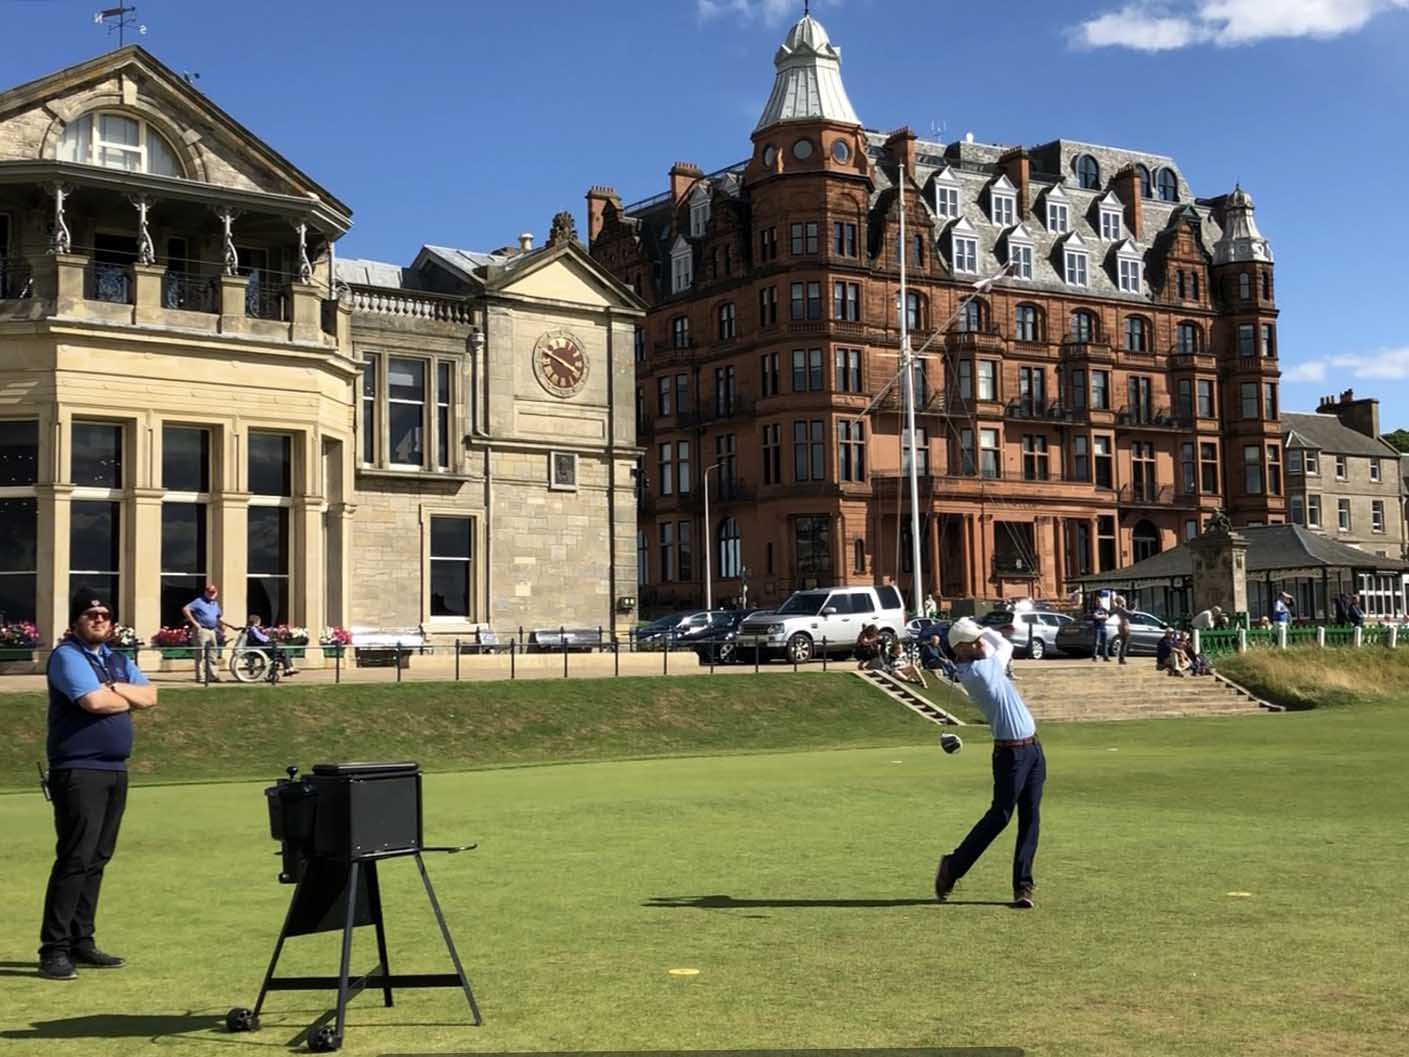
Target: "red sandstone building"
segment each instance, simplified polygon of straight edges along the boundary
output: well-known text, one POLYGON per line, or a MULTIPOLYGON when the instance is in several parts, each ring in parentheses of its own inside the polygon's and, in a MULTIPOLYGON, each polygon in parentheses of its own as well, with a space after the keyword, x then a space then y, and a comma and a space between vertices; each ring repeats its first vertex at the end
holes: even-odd
POLYGON ((1272 255, 1245 192, 1196 199, 1171 158, 1062 140, 1031 148, 921 141, 906 128, 888 135, 866 130, 853 110, 840 78, 840 55, 816 19, 803 17, 776 53, 776 82, 745 161, 708 175, 684 162, 670 168, 669 191, 625 208, 610 187, 594 187, 587 195, 591 254, 653 306, 636 342, 638 436, 641 447, 638 559, 643 607, 696 604, 704 599, 704 545, 711 548, 713 597, 774 605, 798 586, 912 580, 900 402, 893 394, 867 419, 858 415, 898 369, 900 252, 907 253, 907 312, 912 348, 922 351, 916 378, 923 588, 941 599, 1060 597, 1071 577, 1130 564, 1196 533, 1209 512, 1224 506, 1238 525, 1285 520, 1272 255), (1008 265, 1007 275, 960 309, 978 281, 1008 265), (899 245, 902 178, 907 246, 899 245))

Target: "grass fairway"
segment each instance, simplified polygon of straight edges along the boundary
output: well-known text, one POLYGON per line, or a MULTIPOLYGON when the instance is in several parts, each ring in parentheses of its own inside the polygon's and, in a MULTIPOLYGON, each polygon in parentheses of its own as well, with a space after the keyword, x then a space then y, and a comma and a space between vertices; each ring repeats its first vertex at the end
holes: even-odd
MULTIPOLYGON (((794 738, 810 751, 763 753, 756 727, 745 724, 747 753, 444 773, 427 778, 427 841, 480 840, 479 851, 428 861, 488 1023, 474 1030, 453 991, 404 992, 390 1011, 365 994, 353 1003, 344 1054, 953 1046, 1013 1047, 1051 1057, 1186 1054, 1190 1056, 1401 1055, 1409 1020, 1409 918, 1400 875, 1409 855, 1409 736, 1399 707, 1365 706, 1278 716, 1045 726, 1049 770, 1036 911, 1007 910, 1011 829, 942 908, 930 898, 934 863, 987 805, 986 732, 969 730, 962 755, 941 755, 930 727, 895 709, 892 729, 834 727, 831 740, 887 738, 891 745, 816 751, 815 716, 772 728, 774 749, 794 738)), ((326 1007, 320 994, 273 994, 257 1034, 229 1036, 218 1025, 229 1005, 251 1005, 291 890, 278 885, 260 783, 135 787, 100 914, 101 942, 132 960, 126 969, 58 984, 33 977, 33 948, 52 831, 38 794, 0 795, 0 829, 8 838, 0 895, 8 910, 0 955, 0 1051, 8 1057, 65 1053, 143 1057, 283 1052, 326 1007)), ((440 972, 447 963, 410 862, 382 867, 393 969, 440 972)), ((308 764, 326 734, 335 744, 366 717, 335 698, 331 715, 266 760, 270 779, 288 756, 308 764)), ((291 940, 282 971, 328 973, 337 965, 332 934, 291 940)), ((708 752, 727 747, 714 707, 734 716, 732 701, 690 698, 708 752)), ((875 710, 859 680, 840 681, 830 707, 843 716, 875 710)), ((375 959, 370 930, 360 930, 353 963, 365 969, 375 959)), ((722 684, 783 692, 775 679, 722 684)), ((230 760, 246 759, 248 746, 230 745, 230 760)))

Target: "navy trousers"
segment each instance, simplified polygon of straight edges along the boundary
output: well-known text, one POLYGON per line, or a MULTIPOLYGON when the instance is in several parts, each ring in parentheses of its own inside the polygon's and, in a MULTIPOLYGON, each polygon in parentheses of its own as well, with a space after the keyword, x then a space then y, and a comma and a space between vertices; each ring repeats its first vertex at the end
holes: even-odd
POLYGON ((1041 800, 1046 774, 1045 758, 1040 742, 1017 748, 994 747, 992 757, 993 781, 994 785, 992 805, 950 856, 949 869, 954 880, 962 878, 1006 827, 1015 810, 1018 816, 1018 830, 1013 865, 1013 885, 1015 889, 1034 885, 1032 870, 1038 844, 1041 800))

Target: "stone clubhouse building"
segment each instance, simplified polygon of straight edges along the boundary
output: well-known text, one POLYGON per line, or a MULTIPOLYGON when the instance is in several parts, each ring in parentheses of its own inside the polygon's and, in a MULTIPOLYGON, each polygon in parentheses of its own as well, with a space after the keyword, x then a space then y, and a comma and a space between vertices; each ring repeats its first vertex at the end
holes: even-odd
POLYGON ((221 586, 227 618, 240 623, 248 612, 318 633, 327 626, 406 631, 447 642, 487 626, 615 626, 634 607, 636 510, 633 336, 645 306, 578 246, 569 217, 559 216, 548 244, 533 250, 531 237, 486 255, 427 244, 407 266, 337 259, 333 245, 351 226, 350 208, 140 47, 128 47, 0 93, 0 623, 35 622, 41 648, 63 633, 71 590, 81 584, 103 588, 141 639, 181 622, 180 609, 209 579, 221 586))

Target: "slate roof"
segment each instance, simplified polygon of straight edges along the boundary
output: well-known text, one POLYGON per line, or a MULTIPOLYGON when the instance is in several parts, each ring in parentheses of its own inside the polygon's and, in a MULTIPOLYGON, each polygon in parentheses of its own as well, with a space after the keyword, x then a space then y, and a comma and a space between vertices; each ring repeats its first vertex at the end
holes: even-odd
MULTIPOLYGON (((1380 571, 1401 571, 1409 569, 1409 563, 1397 559, 1378 556, 1292 524, 1239 528, 1235 531, 1247 538, 1247 571, 1249 575, 1308 569, 1372 569, 1380 571)), ((1124 583, 1174 580, 1191 577, 1193 565, 1192 555, 1187 545, 1181 545, 1119 570, 1097 573, 1077 578, 1079 583, 1124 583)))
POLYGON ((1280 418, 1287 448, 1313 448, 1332 454, 1360 455, 1376 458, 1394 458, 1400 453, 1385 441, 1367 436, 1343 424, 1333 414, 1283 412, 1280 418))
POLYGON ((361 285, 388 288, 401 288, 406 285, 406 270, 400 265, 366 259, 340 258, 335 261, 335 280, 355 285, 361 285))

